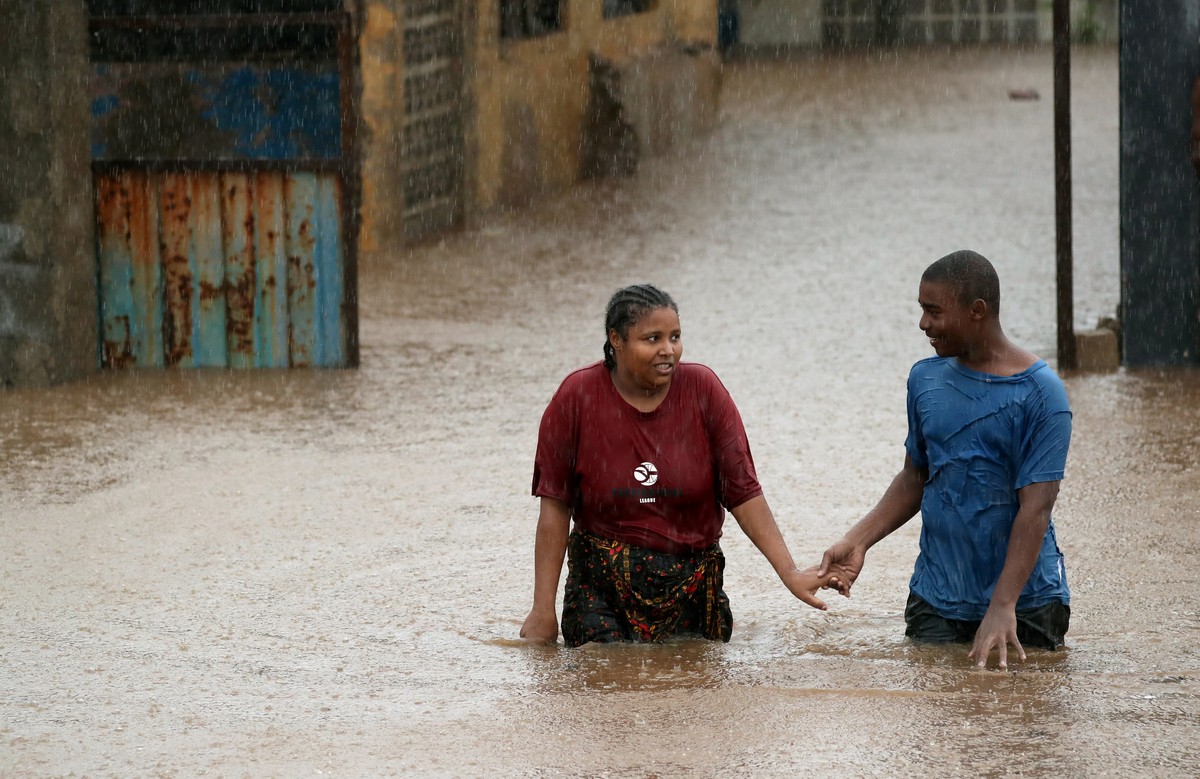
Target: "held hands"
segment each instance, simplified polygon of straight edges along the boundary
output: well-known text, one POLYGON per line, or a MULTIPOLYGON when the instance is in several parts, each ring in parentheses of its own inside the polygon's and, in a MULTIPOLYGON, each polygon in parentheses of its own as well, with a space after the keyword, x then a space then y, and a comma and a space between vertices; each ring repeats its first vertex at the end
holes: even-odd
POLYGON ((853 584, 861 572, 865 559, 865 549, 842 539, 829 548, 824 554, 816 574, 823 577, 832 572, 836 574, 833 580, 837 582, 835 588, 845 597, 850 597, 850 591, 853 584))
POLYGON ((851 586, 861 571, 865 555, 865 550, 842 539, 824 553, 821 564, 802 571, 794 568, 787 574, 781 577, 788 588, 797 598, 814 608, 825 610, 829 607, 824 602, 816 597, 816 590, 821 589, 834 589, 844 597, 850 597, 851 586))
POLYGON ((557 614, 553 612, 541 612, 533 609, 526 618, 520 631, 520 637, 526 639, 531 643, 541 643, 552 644, 557 642, 558 636, 558 627, 557 614))
POLYGON ((1008 644, 1012 644, 1020 661, 1026 661, 1026 654, 1017 637, 1017 626, 1015 609, 992 605, 988 609, 975 635, 973 645, 968 657, 975 661, 975 668, 986 668, 993 647, 998 649, 998 669, 1007 670, 1008 644))
POLYGON ((791 593, 811 607, 821 610, 827 610, 827 604, 815 596, 818 589, 835 589, 845 596, 849 596, 848 574, 841 566, 833 565, 827 572, 819 573, 817 565, 802 571, 793 567, 780 577, 791 593))

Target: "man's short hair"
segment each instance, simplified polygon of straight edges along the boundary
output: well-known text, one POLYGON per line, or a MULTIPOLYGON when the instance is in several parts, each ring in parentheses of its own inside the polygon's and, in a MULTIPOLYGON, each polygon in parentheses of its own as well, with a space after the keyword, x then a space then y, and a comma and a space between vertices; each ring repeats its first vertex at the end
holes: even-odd
POLYGON ((921 282, 950 283, 957 291, 961 305, 967 306, 977 299, 985 301, 992 311, 998 313, 1000 302, 1000 288, 998 276, 990 261, 976 252, 968 250, 959 250, 942 257, 930 265, 923 273, 921 282))

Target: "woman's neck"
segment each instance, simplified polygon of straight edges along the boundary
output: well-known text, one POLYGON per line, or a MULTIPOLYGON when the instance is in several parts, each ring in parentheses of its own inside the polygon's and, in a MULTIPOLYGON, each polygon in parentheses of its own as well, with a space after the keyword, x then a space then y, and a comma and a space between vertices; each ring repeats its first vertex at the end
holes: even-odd
POLYGON ((663 385, 650 388, 643 387, 622 374, 619 368, 614 368, 609 371, 614 387, 622 398, 636 409, 642 412, 650 412, 655 410, 667 396, 670 386, 670 382, 663 385))

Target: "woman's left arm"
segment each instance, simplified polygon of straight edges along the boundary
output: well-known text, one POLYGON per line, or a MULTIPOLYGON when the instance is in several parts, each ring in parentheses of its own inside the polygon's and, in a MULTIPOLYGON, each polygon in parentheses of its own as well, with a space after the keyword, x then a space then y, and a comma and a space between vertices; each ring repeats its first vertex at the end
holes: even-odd
POLYGON ((799 599, 812 607, 823 610, 827 608, 826 604, 815 595, 816 591, 832 581, 834 587, 840 589, 836 574, 833 570, 822 577, 816 575, 817 566, 801 571, 797 568, 764 495, 758 494, 730 510, 745 534, 768 561, 787 588, 799 599))

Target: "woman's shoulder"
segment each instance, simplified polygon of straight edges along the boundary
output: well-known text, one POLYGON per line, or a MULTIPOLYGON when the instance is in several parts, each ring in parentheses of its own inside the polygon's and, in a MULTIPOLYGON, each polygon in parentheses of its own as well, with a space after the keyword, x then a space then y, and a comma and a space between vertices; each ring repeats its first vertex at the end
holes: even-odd
POLYGON ((608 371, 602 360, 596 362, 583 366, 572 371, 564 378, 563 383, 572 382, 576 383, 583 382, 595 382, 608 376, 608 371))
POLYGON ((694 362, 680 362, 678 365, 679 377, 687 381, 716 386, 724 386, 714 370, 705 364, 694 362))
POLYGON ((690 393, 700 396, 710 396, 729 397, 729 392, 714 370, 705 364, 690 362, 681 362, 677 367, 677 379, 690 393))
POLYGON ((560 396, 567 394, 590 394, 596 392, 599 387, 603 386, 602 382, 608 380, 608 372, 601 360, 597 362, 571 371, 560 383, 555 395, 560 396))
POLYGON ((719 381, 714 370, 705 364, 696 362, 686 362, 680 361, 677 366, 680 376, 685 376, 690 379, 700 381, 719 381))

